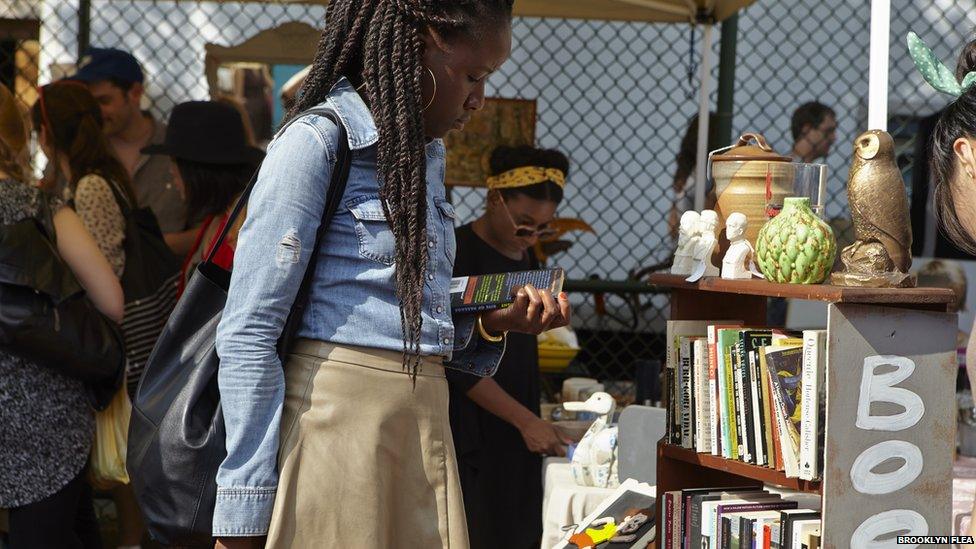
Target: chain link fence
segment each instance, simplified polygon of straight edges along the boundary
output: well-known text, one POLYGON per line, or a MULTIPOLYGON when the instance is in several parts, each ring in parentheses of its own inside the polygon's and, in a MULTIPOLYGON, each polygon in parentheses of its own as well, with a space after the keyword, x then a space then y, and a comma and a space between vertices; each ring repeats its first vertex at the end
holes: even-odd
MULTIPOLYGON (((570 234, 575 245, 550 261, 566 269, 571 280, 627 281, 641 268, 667 261, 672 247, 666 221, 675 195, 672 188, 677 148, 696 109, 700 34, 693 26, 526 18, 515 20, 512 59, 489 82, 489 95, 538 100, 537 141, 540 146, 559 149, 571 158, 568 193, 558 215, 583 219, 597 232, 570 234)), ((745 131, 761 132, 779 153, 791 151, 790 116, 798 105, 816 99, 837 112, 837 141, 825 160, 829 179, 826 215, 834 220, 847 217, 846 180, 852 141, 866 124, 870 8, 867 2, 780 0, 759 0, 739 14, 733 118, 734 136, 745 131)), ((236 45, 260 32, 294 20, 321 27, 326 9, 320 5, 141 0, 90 0, 90 44, 127 49, 141 61, 147 75, 145 107, 160 120, 179 102, 210 97, 204 62, 204 44, 236 45)), ((662 358, 668 298, 660 293, 572 293, 575 325, 584 350, 567 372, 626 384, 620 390, 631 392, 639 363, 662 358)), ((892 0, 890 118, 910 194, 918 119, 938 111, 947 101, 928 88, 916 74, 903 41, 908 30, 919 32, 941 59, 953 60, 976 26, 976 12, 968 2, 892 0)), ((64 74, 77 59, 79 35, 79 0, 0 0, 0 80, 14 88, 28 106, 35 100, 33 87, 64 74)), ((463 223, 474 219, 483 209, 484 191, 457 187, 452 196, 463 223)), ((283 72, 269 71, 276 87, 299 68, 287 66, 283 72)))

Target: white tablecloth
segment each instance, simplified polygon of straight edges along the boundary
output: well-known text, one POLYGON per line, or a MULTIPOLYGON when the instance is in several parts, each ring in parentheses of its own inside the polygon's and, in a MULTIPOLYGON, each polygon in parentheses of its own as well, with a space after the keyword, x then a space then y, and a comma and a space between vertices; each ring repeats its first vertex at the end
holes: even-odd
MULTIPOLYGON (((547 458, 544 464, 543 532, 542 549, 551 549, 568 536, 561 527, 575 524, 594 511, 603 500, 615 490, 577 486, 573 480, 570 467, 564 458, 547 458)), ((976 458, 959 457, 954 466, 952 533, 958 535, 968 534, 969 519, 976 493, 976 458)))
POLYGON ((568 531, 563 531, 563 527, 577 524, 596 509, 604 499, 614 493, 615 489, 610 489, 578 486, 573 479, 570 464, 563 459, 559 461, 547 457, 544 468, 543 530, 542 549, 550 549, 569 536, 568 531))

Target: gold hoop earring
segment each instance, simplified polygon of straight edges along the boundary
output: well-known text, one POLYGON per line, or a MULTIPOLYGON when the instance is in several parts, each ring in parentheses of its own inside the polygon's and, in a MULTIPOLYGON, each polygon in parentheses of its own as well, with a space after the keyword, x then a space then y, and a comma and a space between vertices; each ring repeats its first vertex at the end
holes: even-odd
POLYGON ((437 87, 437 83, 436 78, 433 72, 428 66, 423 67, 427 70, 431 77, 433 85, 433 89, 432 94, 427 104, 423 107, 422 111, 424 112, 430 108, 433 103, 436 96, 437 87))

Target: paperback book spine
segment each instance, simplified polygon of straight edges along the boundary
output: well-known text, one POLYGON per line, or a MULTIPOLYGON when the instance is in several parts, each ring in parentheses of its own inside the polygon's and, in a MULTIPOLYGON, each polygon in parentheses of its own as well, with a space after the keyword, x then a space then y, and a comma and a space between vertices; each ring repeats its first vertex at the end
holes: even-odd
POLYGON ((685 448, 692 448, 691 397, 692 386, 691 377, 691 362, 692 358, 691 353, 691 339, 683 336, 680 340, 679 363, 679 369, 678 373, 680 385, 680 392, 679 397, 680 401, 681 446, 685 448))
POLYGON ((815 480, 820 476, 820 452, 821 414, 825 359, 826 332, 821 330, 808 330, 803 333, 804 343, 802 374, 801 422, 800 443, 800 479, 815 480))
POLYGON ((733 359, 732 357, 731 346, 725 346, 723 351, 725 362, 724 366, 725 388, 725 407, 723 421, 723 426, 728 434, 729 447, 727 452, 725 452, 725 457, 729 459, 738 459, 741 454, 738 438, 735 391, 735 380, 733 359))
POLYGON ((709 402, 709 420, 710 424, 709 433, 709 439, 710 453, 713 455, 722 455, 720 440, 721 440, 720 419, 720 398, 717 373, 718 365, 717 340, 717 332, 718 328, 715 326, 709 326, 707 332, 708 358, 708 389, 710 397, 709 402))
POLYGON ((698 452, 711 453, 711 405, 712 399, 709 392, 708 371, 709 357, 707 339, 700 339, 695 341, 695 371, 696 375, 695 386, 695 422, 696 448, 698 452))

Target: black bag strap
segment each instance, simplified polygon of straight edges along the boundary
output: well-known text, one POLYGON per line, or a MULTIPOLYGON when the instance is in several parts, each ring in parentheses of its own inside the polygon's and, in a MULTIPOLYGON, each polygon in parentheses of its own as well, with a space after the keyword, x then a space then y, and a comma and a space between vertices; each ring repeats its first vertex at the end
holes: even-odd
MULTIPOLYGON (((315 114, 329 118, 337 127, 336 157, 322 215, 309 261, 300 286, 277 344, 279 356, 284 357, 290 348, 302 320, 308 301, 310 289, 318 261, 320 244, 329 227, 344 194, 351 164, 351 154, 345 129, 335 111, 329 107, 318 106, 312 108, 293 118, 278 131, 278 136, 297 119, 309 114, 315 114)), ((255 171, 227 220, 204 263, 212 263, 216 253, 242 213, 257 181, 260 170, 260 165, 255 171)))
MULTIPOLYGON (((344 191, 350 164, 348 143, 345 130, 338 116, 331 107, 315 106, 290 119, 276 134, 281 135, 291 124, 308 114, 315 114, 326 117, 335 123, 338 129, 337 150, 336 161, 332 174, 322 218, 316 237, 316 246, 312 250, 317 250, 320 239, 328 228, 331 219, 337 209, 344 191)), ((246 206, 261 170, 259 165, 242 193, 206 259, 205 263, 212 263, 217 251, 223 244, 227 236, 246 206)), ((309 268, 314 267, 311 261, 315 261, 317 255, 313 253, 309 268)))
POLYGON ((335 112, 327 108, 314 108, 305 112, 318 114, 330 118, 338 127, 337 144, 337 152, 323 212, 307 267, 300 286, 277 344, 278 355, 283 358, 289 353, 302 320, 308 303, 312 281, 317 267, 320 245, 327 231, 343 197, 351 165, 351 155, 345 129, 335 112))
POLYGON ((128 199, 119 188, 120 183, 118 183, 113 180, 98 173, 94 173, 90 175, 95 175, 104 179, 112 192, 116 202, 124 219, 128 219, 130 216, 132 211, 132 207, 128 199))

